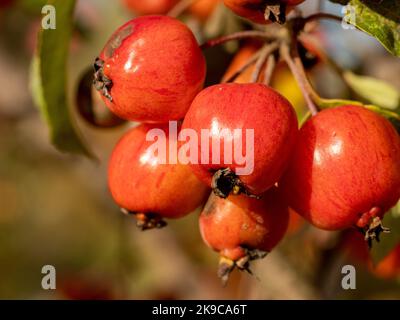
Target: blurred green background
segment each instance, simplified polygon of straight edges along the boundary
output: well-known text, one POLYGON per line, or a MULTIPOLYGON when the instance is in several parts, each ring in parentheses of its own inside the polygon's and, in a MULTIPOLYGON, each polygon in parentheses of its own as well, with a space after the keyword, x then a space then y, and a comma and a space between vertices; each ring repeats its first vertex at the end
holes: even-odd
MULTIPOLYGON (((107 160, 115 143, 126 129, 127 125, 113 129, 99 129, 87 124, 71 109, 88 143, 99 159, 98 164, 85 158, 60 153, 49 142, 47 128, 33 104, 29 88, 29 71, 41 17, 41 7, 45 1, 20 0, 14 7, 0 8, 0 299, 87 299, 91 298, 112 299, 176 299, 243 299, 400 298, 400 281, 377 279, 361 266, 357 270, 357 290, 344 291, 340 286, 341 268, 348 260, 338 248, 335 235, 293 221, 292 230, 279 247, 265 259, 254 264, 255 277, 235 272, 226 288, 222 288, 216 275, 218 256, 202 243, 198 229, 196 211, 182 220, 170 222, 168 228, 140 233, 132 219, 121 214, 108 193, 106 179, 107 160), (48 264, 55 266, 57 273, 57 290, 43 290, 41 268, 48 264)), ((70 98, 73 102, 78 80, 82 73, 92 62, 113 30, 133 16, 119 1, 93 0, 79 0, 76 12, 77 29, 72 42, 68 69, 70 98)), ((391 56, 381 48, 376 41, 356 31, 344 31, 336 24, 326 23, 323 27, 324 40, 331 55, 344 66, 388 81, 400 89, 400 59, 391 56)), ((345 88, 336 75, 323 66, 317 66, 313 73, 319 91, 329 98, 346 94, 345 88)), ((209 69, 208 82, 215 83, 221 77, 236 48, 231 46, 207 51, 209 69)), ((188 15, 183 17, 201 41, 215 33, 210 22, 203 23, 188 15)), ((303 8, 305 12, 316 10, 317 1, 309 0, 303 8)), ((335 13, 341 12, 339 6, 332 5, 325 8, 335 13)), ((299 100, 298 110, 303 108, 299 100)))

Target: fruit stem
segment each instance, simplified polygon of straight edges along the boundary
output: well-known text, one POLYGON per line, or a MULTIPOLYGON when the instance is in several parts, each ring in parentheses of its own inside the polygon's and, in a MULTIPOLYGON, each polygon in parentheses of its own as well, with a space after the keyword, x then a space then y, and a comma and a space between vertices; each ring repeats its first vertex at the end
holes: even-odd
POLYGON ((319 42, 315 37, 310 34, 306 34, 304 33, 299 36, 299 41, 305 46, 307 42, 311 42, 313 47, 317 52, 317 54, 316 54, 319 59, 330 67, 331 67, 333 71, 337 74, 348 87, 351 91, 353 91, 347 80, 345 76, 345 70, 330 57, 319 43, 319 42))
POLYGON ((227 83, 233 81, 248 68, 257 61, 260 56, 261 52, 261 50, 259 50, 248 59, 241 67, 230 76, 226 79, 223 80, 222 83, 227 83))
POLYGON ((303 18, 305 23, 309 23, 309 22, 317 20, 326 19, 332 20, 340 22, 343 20, 342 17, 327 13, 319 12, 320 13, 311 14, 310 16, 303 18))
POLYGON ((249 31, 244 31, 238 32, 228 35, 213 39, 207 41, 200 46, 202 50, 209 48, 226 43, 227 42, 234 40, 239 40, 249 38, 261 38, 269 40, 275 40, 276 36, 265 31, 251 30, 247 30, 249 31))
POLYGON ((264 79, 263 83, 266 85, 270 85, 272 79, 273 73, 275 69, 276 65, 276 59, 274 54, 272 54, 268 57, 264 73, 264 79))
POLYGON ((171 17, 176 18, 185 12, 191 5, 200 0, 180 0, 166 15, 171 17))
POLYGON ((128 210, 124 208, 121 208, 121 212, 126 215, 133 215, 136 219, 136 224, 138 228, 142 231, 150 230, 155 228, 159 229, 164 227, 168 224, 158 215, 153 213, 145 213, 133 212, 128 210))
POLYGON ((274 51, 278 49, 279 47, 278 43, 277 42, 273 42, 273 43, 264 46, 261 50, 260 56, 259 57, 255 65, 254 71, 252 75, 252 81, 253 83, 257 82, 260 76, 262 69, 266 63, 268 57, 272 55, 274 51))
POLYGON ((314 91, 312 87, 309 82, 297 50, 297 46, 292 45, 292 55, 290 52, 290 48, 287 42, 282 42, 280 49, 280 53, 282 57, 286 62, 296 80, 305 99, 308 107, 312 115, 314 116, 318 113, 318 109, 316 105, 313 100, 312 96, 314 95, 314 91))

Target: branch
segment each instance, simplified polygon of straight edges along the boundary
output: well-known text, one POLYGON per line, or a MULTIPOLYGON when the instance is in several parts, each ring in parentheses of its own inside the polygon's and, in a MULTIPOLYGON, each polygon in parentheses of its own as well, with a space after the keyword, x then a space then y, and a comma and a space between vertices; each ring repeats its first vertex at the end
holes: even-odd
POLYGON ((297 47, 297 43, 293 41, 291 51, 288 42, 283 42, 280 48, 280 52, 281 56, 286 62, 297 82, 302 92, 308 107, 310 111, 313 116, 318 113, 318 109, 313 99, 318 96, 315 92, 308 80, 307 76, 304 69, 303 65, 298 53, 297 47))
POLYGON ((261 53, 261 50, 259 50, 259 51, 252 55, 241 67, 230 76, 226 79, 223 79, 222 83, 226 83, 230 82, 234 80, 242 73, 254 63, 257 61, 261 53))
MULTIPOLYGON (((181 0, 166 14, 169 16, 175 18, 179 16, 185 12, 192 4, 198 1, 199 0, 181 0)), ((142 1, 144 0, 140 0, 142 1)))
POLYGON ((264 73, 264 79, 263 83, 266 85, 270 85, 272 79, 273 73, 275 69, 276 65, 276 59, 274 54, 271 54, 268 58, 266 66, 264 73))
POLYGON ((304 22, 307 23, 311 22, 312 21, 324 19, 332 20, 340 22, 342 22, 343 18, 342 17, 327 13, 316 13, 304 18, 304 22))
POLYGON ((273 40, 275 37, 270 34, 265 32, 266 31, 248 30, 250 31, 242 31, 218 38, 209 40, 203 44, 201 45, 201 49, 205 49, 219 45, 234 40, 239 40, 249 38, 261 38, 269 40, 273 40))
POLYGON ((266 62, 268 58, 273 52, 279 48, 278 42, 277 44, 276 42, 269 45, 267 45, 262 49, 259 57, 256 63, 254 71, 252 75, 252 82, 257 82, 261 73, 262 69, 266 62))

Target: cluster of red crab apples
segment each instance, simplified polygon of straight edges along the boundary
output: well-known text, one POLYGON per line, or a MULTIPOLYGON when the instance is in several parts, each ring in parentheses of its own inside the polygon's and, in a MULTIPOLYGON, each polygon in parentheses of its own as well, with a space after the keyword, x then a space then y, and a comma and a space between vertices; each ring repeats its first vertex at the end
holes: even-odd
MULTIPOLYGON (((307 121, 300 130, 294 108, 285 98, 273 89, 261 83, 229 83, 219 84, 203 89, 206 72, 205 58, 191 31, 178 20, 164 16, 144 16, 129 21, 114 33, 95 62, 95 85, 110 110, 123 119, 142 123, 126 133, 114 148, 109 165, 109 188, 116 203, 126 212, 135 216, 141 229, 165 226, 164 219, 181 218, 203 205, 199 220, 201 234, 206 244, 221 254, 220 275, 224 280, 234 267, 247 271, 251 260, 263 257, 276 246, 286 232, 290 207, 316 227, 327 230, 339 230, 355 227, 363 232, 367 241, 378 239, 381 232, 386 230, 381 223, 383 216, 400 199, 400 137, 390 122, 381 116, 360 106, 345 105, 321 111, 307 121), (254 167, 250 174, 238 175, 237 170, 242 164, 224 162, 224 141, 220 140, 221 163, 205 163, 198 159, 197 163, 161 163, 148 151, 153 142, 145 138, 151 129, 160 129, 165 133, 167 144, 178 143, 169 133, 169 121, 180 121, 179 130, 190 129, 200 134, 201 130, 208 128, 210 147, 205 150, 211 160, 213 156, 212 142, 222 130, 248 129, 254 132, 253 147, 254 167)), ((200 158, 204 152, 204 146, 198 146, 200 158)))

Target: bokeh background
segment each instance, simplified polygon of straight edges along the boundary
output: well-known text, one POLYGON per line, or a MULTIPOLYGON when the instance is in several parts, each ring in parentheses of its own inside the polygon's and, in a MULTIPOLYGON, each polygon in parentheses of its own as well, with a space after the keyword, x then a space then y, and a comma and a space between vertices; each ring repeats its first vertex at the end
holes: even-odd
MULTIPOLYGON (((86 123, 77 113, 73 104, 71 109, 85 138, 99 159, 97 163, 84 158, 60 153, 49 142, 48 129, 32 101, 29 84, 30 66, 41 18, 41 8, 46 1, 30 0, 17 0, 12 7, 5 7, 7 1, 0 0, 0 11, 0 299, 90 299, 174 299, 345 299, 400 298, 400 281, 393 279, 383 279, 369 272, 366 267, 345 254, 346 241, 340 235, 314 229, 297 217, 292 217, 289 233, 279 247, 265 259, 253 264, 255 276, 234 272, 227 287, 223 288, 215 274, 219 256, 202 243, 197 223, 199 210, 178 221, 171 221, 168 228, 140 233, 131 217, 123 216, 112 200, 107 189, 106 171, 108 158, 113 146, 129 125, 111 129, 100 129, 86 123), (341 287, 341 267, 350 261, 357 266, 357 290, 344 291, 341 287), (57 289, 45 291, 41 288, 42 267, 48 264, 55 266, 57 273, 57 289)), ((114 29, 135 15, 118 1, 94 0, 79 0, 76 11, 76 26, 71 47, 68 71, 70 100, 74 101, 78 81, 85 69, 89 67, 114 29)), ((330 55, 341 65, 361 73, 386 80, 400 89, 400 60, 390 55, 373 39, 357 31, 345 30, 333 22, 325 22, 319 30, 320 38, 330 55)), ((223 9, 220 4, 205 20, 188 13, 181 17, 194 31, 200 42, 234 28, 226 23, 222 29, 215 12, 223 9)), ((336 74, 322 65, 315 65, 310 73, 320 93, 327 97, 347 96, 346 88, 336 74)), ((218 83, 239 44, 234 43, 207 51, 208 73, 207 84, 218 83)), ((284 70, 275 78, 275 86, 292 101, 300 115, 304 107, 304 103, 291 77, 284 70)), ((319 1, 309 0, 301 8, 305 13, 317 10, 319 1)), ((324 1, 324 11, 340 14, 341 7, 324 1)))

